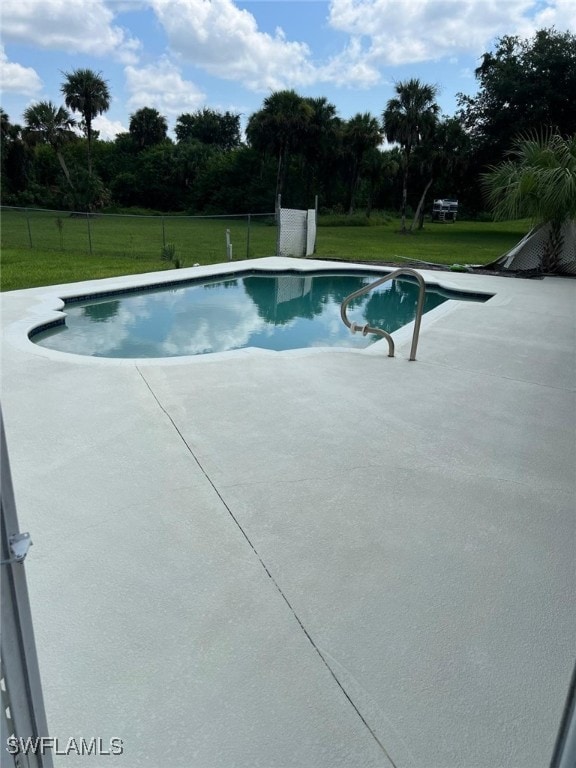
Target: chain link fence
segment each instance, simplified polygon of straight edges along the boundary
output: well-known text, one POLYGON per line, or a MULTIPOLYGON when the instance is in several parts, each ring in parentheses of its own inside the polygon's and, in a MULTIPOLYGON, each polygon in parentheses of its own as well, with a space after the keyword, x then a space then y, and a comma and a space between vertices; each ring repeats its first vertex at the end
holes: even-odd
POLYGON ((228 260, 232 255, 237 260, 275 255, 277 247, 277 226, 275 213, 214 216, 147 215, 86 213, 0 206, 2 248, 49 250, 64 253, 152 258, 176 258, 187 265, 228 260))

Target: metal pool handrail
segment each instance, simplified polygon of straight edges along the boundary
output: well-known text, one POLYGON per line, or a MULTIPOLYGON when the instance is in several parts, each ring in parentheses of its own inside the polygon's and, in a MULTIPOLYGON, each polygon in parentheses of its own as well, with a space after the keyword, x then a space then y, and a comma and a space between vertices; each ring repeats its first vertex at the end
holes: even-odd
POLYGON ((345 298, 341 305, 341 317, 344 323, 353 332, 361 331, 365 337, 368 333, 377 334, 388 340, 389 350, 388 357, 394 357, 395 346, 391 335, 382 329, 372 327, 367 324, 361 326, 349 321, 346 312, 348 306, 351 301, 367 293, 376 287, 402 274, 407 274, 415 277, 419 285, 419 292, 409 361, 416 361, 416 353, 426 290, 426 286, 423 278, 416 270, 409 268, 399 268, 370 284, 362 287, 345 298))

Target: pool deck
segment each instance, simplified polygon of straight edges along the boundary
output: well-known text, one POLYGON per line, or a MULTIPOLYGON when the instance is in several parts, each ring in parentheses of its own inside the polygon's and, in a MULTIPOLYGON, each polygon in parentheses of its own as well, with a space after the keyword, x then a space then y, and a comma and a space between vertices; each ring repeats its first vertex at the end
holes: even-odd
MULTIPOLYGON (((409 334, 399 331, 396 358, 388 359, 386 341, 365 352, 311 349, 279 353, 249 350, 179 360, 109 361, 66 355, 37 347, 27 340, 27 329, 54 316, 59 296, 168 279, 169 273, 3 293, 2 402, 21 530, 30 531, 34 544, 25 563, 51 736, 122 738, 125 754, 100 760, 68 757, 55 765, 111 765, 122 768, 541 768, 549 763, 576 652, 576 280, 557 278, 534 280, 422 271, 424 278, 447 286, 495 294, 486 304, 456 302, 424 321, 416 362, 408 362, 409 334)), ((270 258, 233 265, 312 269, 327 263, 270 258)), ((177 278, 213 272, 213 267, 178 271, 177 278)))

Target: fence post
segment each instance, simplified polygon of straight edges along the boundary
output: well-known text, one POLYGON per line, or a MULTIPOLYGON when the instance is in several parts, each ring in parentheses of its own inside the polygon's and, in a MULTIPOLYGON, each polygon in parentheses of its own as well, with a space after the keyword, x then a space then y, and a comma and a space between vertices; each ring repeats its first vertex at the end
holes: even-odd
POLYGON ((89 247, 89 251, 90 255, 93 255, 92 244, 91 230, 90 223, 90 213, 86 212, 87 225, 88 235, 89 247))
POLYGON ((27 227, 29 239, 29 245, 32 250, 33 247, 31 231, 28 209, 26 207, 25 212, 27 224, 27 227))
POLYGON ((280 250, 281 222, 280 224, 281 216, 281 195, 279 194, 277 198, 276 216, 277 230, 276 256, 280 256, 280 250))
POLYGON ((315 222, 316 228, 314 242, 313 254, 317 253, 316 252, 317 237, 318 217, 318 195, 315 195, 315 222))
POLYGON ((161 217, 162 223, 162 242, 164 248, 166 246, 165 227, 165 223, 164 216, 161 217))
POLYGON ((231 236, 230 229, 226 229, 226 248, 227 256, 228 260, 232 261, 232 257, 233 247, 231 241, 231 236))
POLYGON ((248 214, 247 229, 246 251, 246 259, 250 258, 250 236, 251 220, 251 216, 252 215, 248 214))

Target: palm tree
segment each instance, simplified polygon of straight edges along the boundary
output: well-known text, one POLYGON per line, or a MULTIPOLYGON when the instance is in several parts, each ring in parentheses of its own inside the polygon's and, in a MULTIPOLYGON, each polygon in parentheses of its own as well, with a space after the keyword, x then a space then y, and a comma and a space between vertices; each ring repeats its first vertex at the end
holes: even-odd
POLYGON ((156 109, 146 107, 138 110, 130 116, 129 128, 129 132, 139 149, 143 149, 161 143, 166 139, 168 127, 166 118, 159 113, 156 109))
POLYGON ((277 155, 277 176, 275 197, 282 193, 286 176, 287 167, 291 152, 296 148, 305 137, 313 114, 313 109, 306 99, 300 96, 294 90, 284 90, 273 93, 264 100, 263 108, 249 117, 246 131, 247 137, 250 143, 255 149, 277 155))
POLYGON ((348 204, 348 213, 352 215, 354 208, 354 200, 360 175, 361 163, 367 151, 376 147, 380 144, 383 138, 382 130, 378 120, 369 113, 359 113, 345 123, 344 132, 344 145, 349 150, 352 161, 349 183, 348 204))
POLYGON ((66 106, 73 111, 81 114, 83 119, 81 125, 86 135, 88 147, 88 174, 92 176, 92 166, 91 151, 93 135, 92 123, 94 118, 108 110, 110 105, 110 95, 106 81, 101 77, 101 73, 96 73, 89 69, 78 69, 68 73, 64 72, 65 80, 61 87, 61 91, 64 96, 66 106))
POLYGON ((76 135, 72 130, 76 123, 68 111, 63 107, 57 107, 50 101, 42 101, 28 107, 23 114, 26 125, 23 132, 24 137, 33 142, 42 142, 51 146, 55 151, 66 178, 71 188, 74 188, 68 169, 61 151, 62 146, 69 141, 75 139, 76 135))
POLYGON ((313 192, 324 191, 332 181, 334 170, 333 165, 341 144, 342 122, 337 115, 337 107, 324 97, 308 97, 304 100, 310 105, 312 111, 310 119, 300 145, 302 156, 302 174, 305 179, 305 200, 310 200, 313 192))
POLYGON ((404 159, 402 203, 402 218, 401 231, 406 233, 407 183, 410 159, 413 150, 432 130, 437 120, 440 109, 435 100, 438 91, 435 86, 424 84, 418 79, 396 83, 395 89, 397 96, 388 101, 383 116, 384 127, 387 141, 399 143, 403 151, 404 159))
POLYGON ((563 224, 576 219, 576 134, 566 138, 549 130, 540 134, 533 132, 517 138, 513 148, 509 153, 510 159, 490 168, 481 178, 488 202, 492 208, 497 219, 530 218, 535 228, 550 227, 541 262, 542 270, 550 272, 559 271, 563 247, 563 224))

